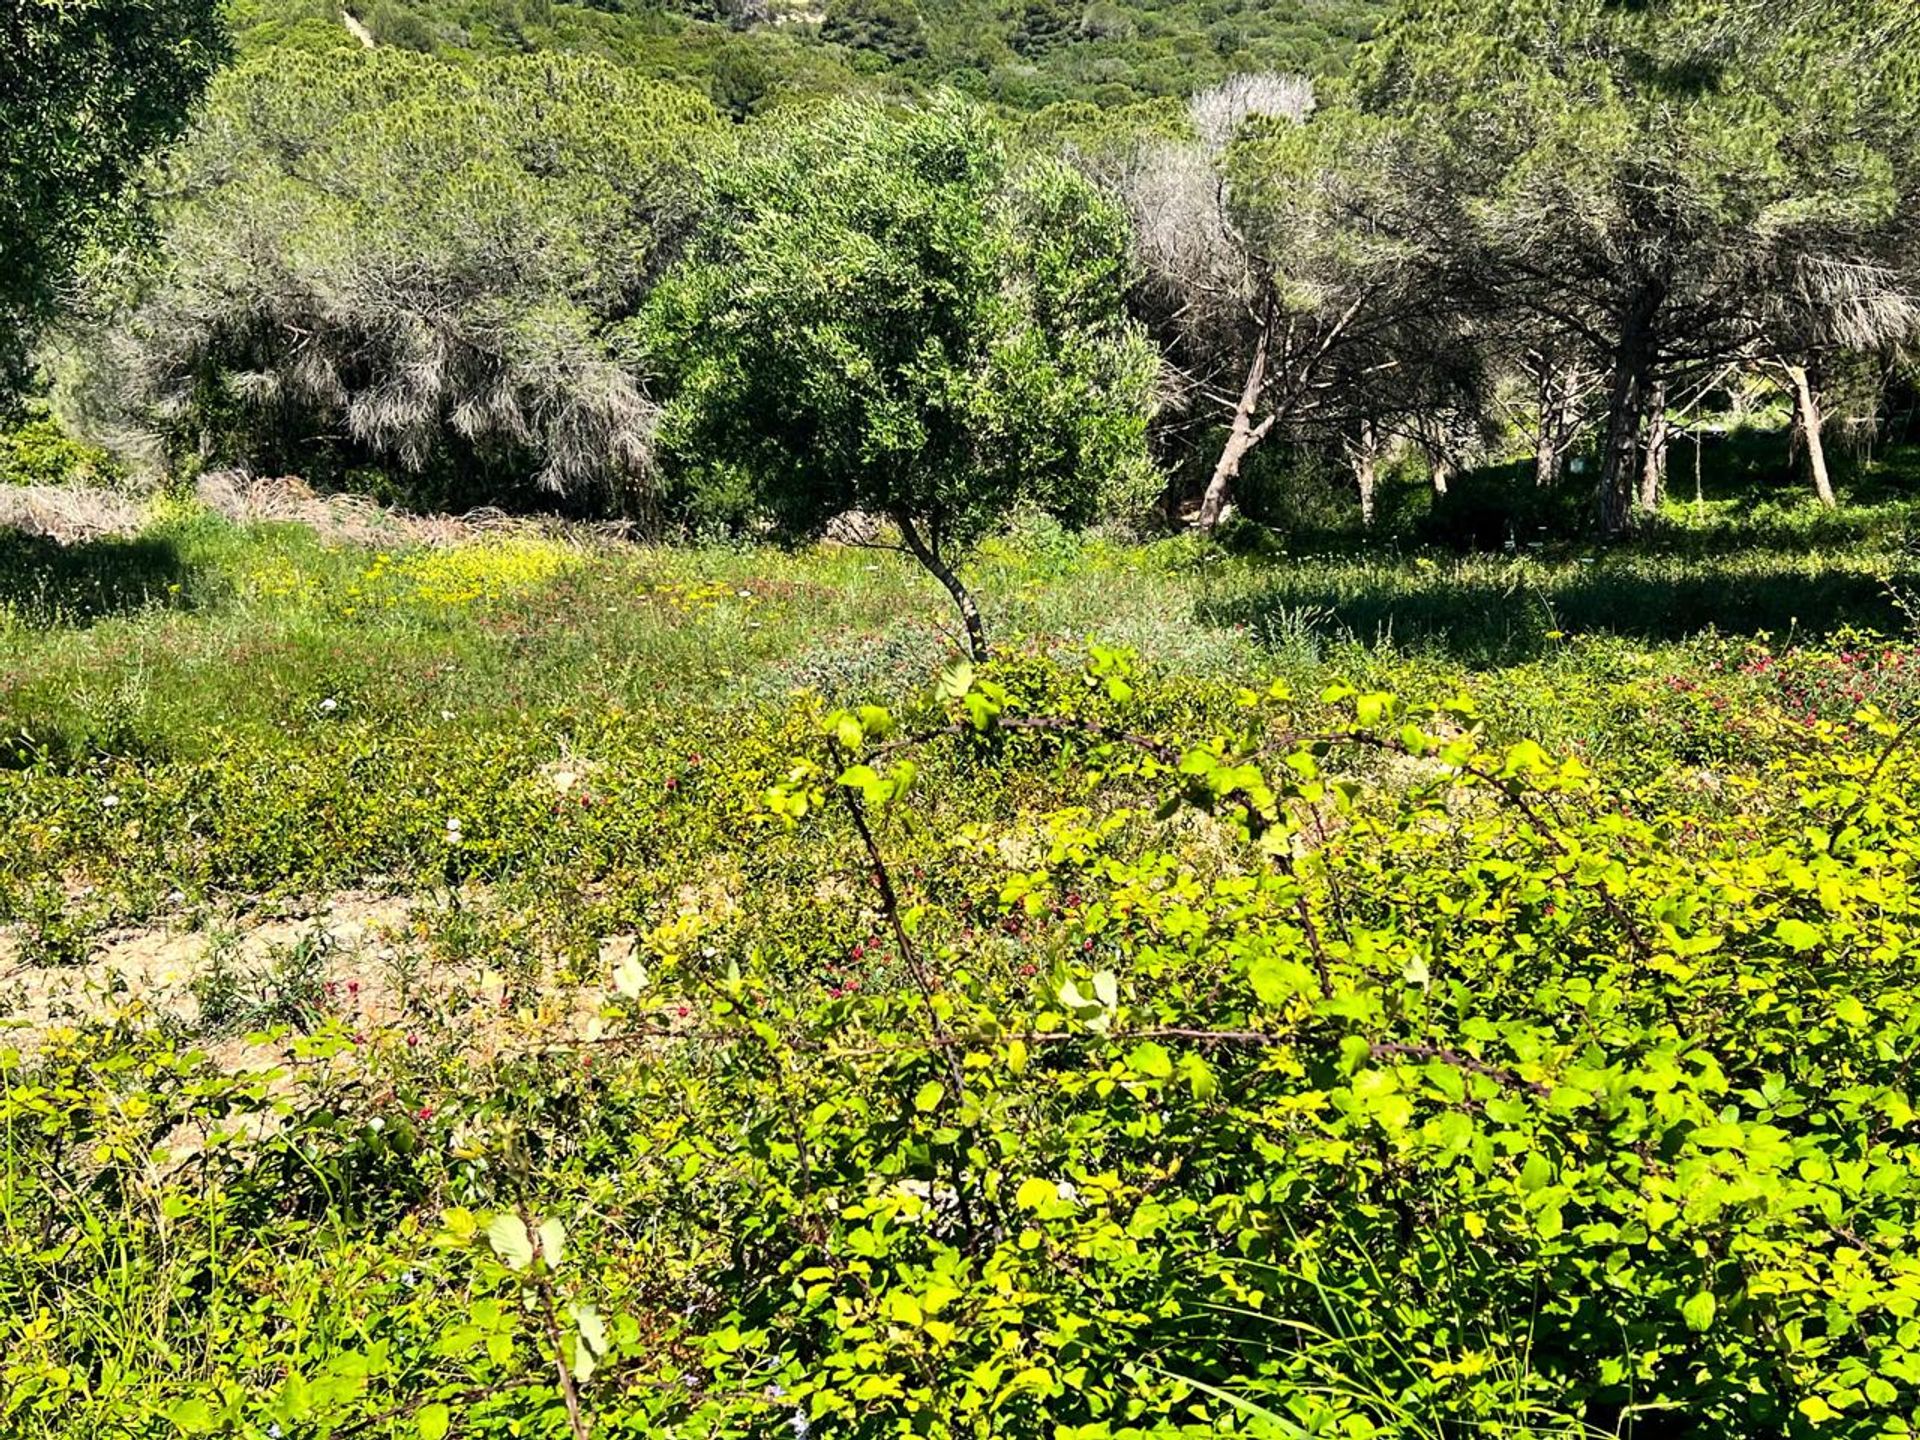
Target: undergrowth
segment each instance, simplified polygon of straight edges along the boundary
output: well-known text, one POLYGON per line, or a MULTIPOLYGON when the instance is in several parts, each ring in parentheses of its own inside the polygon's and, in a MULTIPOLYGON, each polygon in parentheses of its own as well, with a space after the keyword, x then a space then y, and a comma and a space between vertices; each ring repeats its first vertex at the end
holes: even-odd
POLYGON ((1 633, 0 912, 13 931, 1 987, 70 976, 70 1004, 0 1031, 0 1434, 31 1436, 985 1436, 1898 1435, 1920 1414, 1912 970, 1920 664, 1904 635, 1897 547, 1789 554, 1254 559, 1031 532, 991 547, 975 568, 1004 642, 988 668, 952 662, 940 605, 887 557, 481 541, 456 552, 374 552, 287 529, 236 530, 175 504, 148 531, 178 578, 114 607, 16 606, 1 633), (377 1024, 325 929, 302 932, 249 966, 215 928, 187 1010, 165 1009, 93 960, 111 930, 357 887, 416 898, 382 965, 394 1005, 377 1024))

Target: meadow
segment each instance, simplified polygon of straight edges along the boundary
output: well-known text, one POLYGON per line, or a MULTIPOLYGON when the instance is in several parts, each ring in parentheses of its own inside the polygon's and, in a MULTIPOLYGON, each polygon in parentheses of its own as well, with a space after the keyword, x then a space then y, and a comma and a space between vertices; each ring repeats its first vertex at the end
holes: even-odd
POLYGON ((1457 552, 1106 538, 1020 521, 969 567, 999 649, 985 668, 963 664, 944 594, 898 556, 859 547, 658 547, 531 521, 392 536, 224 520, 188 497, 157 498, 136 533, 62 546, 17 533, 0 542, 0 1428, 10 1435, 985 1435, 1898 1434, 1920 1378, 1909 1236, 1920 1202, 1907 1068, 1917 1045, 1910 984, 1920 659, 1909 624, 1911 510, 1894 497, 1832 513, 1783 504, 1761 525, 1752 495, 1672 510, 1632 546, 1457 552))

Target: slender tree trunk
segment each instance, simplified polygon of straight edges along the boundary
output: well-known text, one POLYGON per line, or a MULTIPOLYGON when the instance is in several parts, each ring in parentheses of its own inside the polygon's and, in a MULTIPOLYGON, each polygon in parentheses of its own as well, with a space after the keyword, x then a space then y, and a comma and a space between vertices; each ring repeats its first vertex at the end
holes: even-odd
POLYGON ((1196 524, 1204 534, 1216 528, 1229 502, 1245 456, 1266 436, 1274 421, 1273 415, 1256 425, 1253 418, 1259 406, 1266 387, 1272 324, 1270 310, 1262 324, 1240 398, 1236 406, 1230 431, 1204 493, 1196 524))
POLYGON ((1794 402, 1794 429, 1804 446, 1816 493, 1822 506, 1832 510, 1837 504, 1827 465, 1822 437, 1823 415, 1806 367, 1798 365, 1786 365, 1785 369, 1792 386, 1794 402))
POLYGON ((1535 460, 1535 481, 1539 488, 1556 486, 1561 478, 1568 425, 1567 400, 1558 368, 1549 360, 1543 359, 1539 389, 1538 436, 1535 460))
POLYGON ((1447 496, 1454 471, 1454 467, 1442 447, 1437 446, 1429 451, 1432 490, 1437 498, 1447 496))
POLYGON ((895 512, 894 519, 900 531, 904 545, 914 558, 946 588, 960 612, 968 642, 970 658, 977 663, 988 660, 989 652, 982 618, 973 597, 955 573, 921 535, 912 517, 904 512, 895 512))
POLYGON ((1602 533, 1610 539, 1625 534, 1630 527, 1632 494, 1631 481, 1632 466, 1638 452, 1639 427, 1642 413, 1639 397, 1642 382, 1634 361, 1625 355, 1616 360, 1609 398, 1609 418, 1597 488, 1598 513, 1602 533))
POLYGON ((1374 521, 1377 479, 1377 465, 1380 447, 1377 428, 1371 420, 1361 420, 1357 436, 1346 441, 1347 456, 1354 475, 1360 504, 1363 527, 1370 529, 1374 521))
POLYGON ((1664 380, 1656 380, 1650 388, 1645 409, 1645 437, 1637 508, 1641 513, 1650 515, 1657 511, 1664 492, 1668 459, 1668 438, 1667 389, 1664 380))

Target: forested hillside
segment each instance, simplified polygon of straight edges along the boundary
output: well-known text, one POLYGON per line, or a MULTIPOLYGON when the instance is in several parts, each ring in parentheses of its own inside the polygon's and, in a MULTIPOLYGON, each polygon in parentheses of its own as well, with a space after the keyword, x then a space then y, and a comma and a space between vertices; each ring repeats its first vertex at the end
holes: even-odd
POLYGON ((571 51, 603 55, 658 77, 683 79, 708 88, 722 108, 745 110, 777 95, 841 90, 872 84, 951 88, 1025 110, 1069 99, 1111 106, 1149 97, 1183 97, 1236 72, 1275 71, 1323 74, 1338 71, 1391 6, 1392 0, 906 0, 355 0, 343 10, 332 0, 234 0, 231 15, 244 51, 280 44, 329 45, 347 36, 344 14, 374 43, 449 56, 571 51))

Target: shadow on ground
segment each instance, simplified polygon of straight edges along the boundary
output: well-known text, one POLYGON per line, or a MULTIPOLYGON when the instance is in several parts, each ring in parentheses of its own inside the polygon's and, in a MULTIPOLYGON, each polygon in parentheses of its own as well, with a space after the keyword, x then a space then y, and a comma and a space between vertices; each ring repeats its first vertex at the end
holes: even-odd
POLYGON ((1910 566, 1886 578, 1860 571, 1774 572, 1694 561, 1685 568, 1639 573, 1598 565, 1533 580, 1488 570, 1403 576, 1402 581, 1339 583, 1304 566, 1293 575, 1274 575, 1237 594, 1203 599, 1195 611, 1202 624, 1246 627, 1255 638, 1275 648, 1305 634, 1350 638, 1362 644, 1428 651, 1477 667, 1493 667, 1533 659, 1553 645, 1548 633, 1607 634, 1647 641, 1680 641, 1709 631, 1724 635, 1817 639, 1850 628, 1897 636, 1911 628, 1893 590, 1912 591, 1917 578, 1910 566))
POLYGON ((43 536, 0 528, 0 606, 32 626, 78 625, 160 604, 176 603, 184 592, 188 569, 173 541, 157 537, 101 538, 65 545, 43 536))

